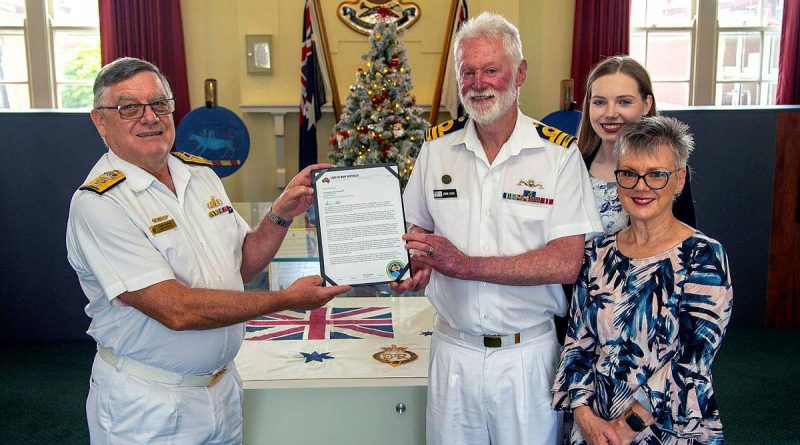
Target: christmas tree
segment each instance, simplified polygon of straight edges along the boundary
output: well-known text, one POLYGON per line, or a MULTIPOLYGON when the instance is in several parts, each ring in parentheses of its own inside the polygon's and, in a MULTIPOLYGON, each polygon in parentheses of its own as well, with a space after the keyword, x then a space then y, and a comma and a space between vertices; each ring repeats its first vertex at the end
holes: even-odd
POLYGON ((409 94, 412 88, 411 74, 405 50, 398 38, 396 25, 378 22, 369 38, 371 51, 362 57, 366 62, 366 68, 358 68, 356 76, 356 84, 351 86, 340 121, 335 125, 330 140, 332 150, 329 157, 336 166, 366 165, 380 163, 398 163, 403 187, 410 176, 417 155, 421 147, 428 124, 421 116, 421 110, 416 106, 414 97, 409 94))

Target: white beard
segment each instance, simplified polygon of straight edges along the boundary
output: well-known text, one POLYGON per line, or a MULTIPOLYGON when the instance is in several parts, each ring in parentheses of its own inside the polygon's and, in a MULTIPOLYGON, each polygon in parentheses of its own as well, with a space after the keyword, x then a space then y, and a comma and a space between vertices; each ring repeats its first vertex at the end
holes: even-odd
POLYGON ((464 107, 466 113, 477 123, 483 125, 490 125, 496 122, 502 116, 511 109, 516 106, 519 92, 512 81, 511 86, 505 91, 500 91, 490 88, 480 92, 468 91, 465 98, 459 90, 460 99, 464 107), (473 105, 470 99, 474 97, 485 96, 490 96, 493 95, 495 99, 492 105, 488 107, 477 107, 473 105))

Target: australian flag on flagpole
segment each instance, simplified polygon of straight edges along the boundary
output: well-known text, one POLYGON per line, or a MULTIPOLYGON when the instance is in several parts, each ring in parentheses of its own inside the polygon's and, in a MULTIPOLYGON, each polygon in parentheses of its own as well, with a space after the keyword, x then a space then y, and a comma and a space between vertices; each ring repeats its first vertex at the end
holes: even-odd
POLYGON ((315 49, 315 35, 312 23, 312 7, 310 0, 305 0, 301 56, 301 96, 299 120, 299 168, 302 169, 309 165, 317 163, 316 123, 321 117, 321 107, 326 101, 324 85, 315 49))

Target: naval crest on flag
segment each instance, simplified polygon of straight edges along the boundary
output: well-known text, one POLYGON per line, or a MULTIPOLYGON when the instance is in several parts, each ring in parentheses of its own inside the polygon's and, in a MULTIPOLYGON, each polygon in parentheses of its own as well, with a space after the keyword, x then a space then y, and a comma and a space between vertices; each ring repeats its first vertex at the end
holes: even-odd
POLYGON ((378 361, 389 365, 395 367, 413 362, 418 359, 418 355, 407 347, 392 344, 390 347, 381 347, 381 351, 374 353, 373 358, 378 361))
POLYGON ((289 310, 262 316, 245 323, 245 341, 274 340, 317 340, 340 339, 383 338, 394 338, 391 307, 360 307, 354 308, 332 307, 324 307, 311 310, 289 310))

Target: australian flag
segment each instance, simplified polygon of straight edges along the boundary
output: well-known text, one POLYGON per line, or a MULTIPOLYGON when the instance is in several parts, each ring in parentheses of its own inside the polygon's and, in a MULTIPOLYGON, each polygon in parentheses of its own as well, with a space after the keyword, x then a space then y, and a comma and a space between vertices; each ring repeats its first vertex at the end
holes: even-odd
POLYGON ((353 308, 331 307, 323 307, 307 311, 299 310, 289 310, 258 317, 245 323, 245 340, 255 341, 262 340, 313 340, 379 338, 394 338, 391 307, 363 307, 353 308))
POLYGON ((305 0, 301 56, 301 96, 299 120, 299 168, 302 169, 309 165, 317 163, 316 123, 321 117, 321 107, 326 101, 324 85, 314 45, 314 32, 312 24, 312 12, 310 0, 305 0))

